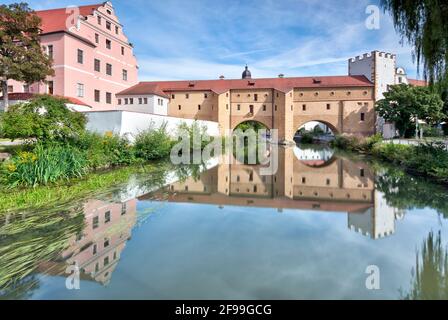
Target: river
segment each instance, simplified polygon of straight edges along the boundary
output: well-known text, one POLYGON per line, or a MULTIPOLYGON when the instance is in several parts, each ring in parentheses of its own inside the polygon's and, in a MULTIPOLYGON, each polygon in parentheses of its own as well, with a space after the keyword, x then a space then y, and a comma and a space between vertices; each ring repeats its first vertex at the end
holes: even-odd
POLYGON ((396 168, 322 148, 297 147, 281 149, 278 172, 272 176, 261 176, 259 166, 213 162, 203 166, 184 167, 165 171, 156 177, 146 176, 133 177, 128 183, 102 195, 61 205, 48 204, 48 209, 37 209, 14 213, 0 218, 0 297, 4 299, 427 299, 448 298, 447 278, 448 206, 447 189, 425 180, 411 177, 396 168))

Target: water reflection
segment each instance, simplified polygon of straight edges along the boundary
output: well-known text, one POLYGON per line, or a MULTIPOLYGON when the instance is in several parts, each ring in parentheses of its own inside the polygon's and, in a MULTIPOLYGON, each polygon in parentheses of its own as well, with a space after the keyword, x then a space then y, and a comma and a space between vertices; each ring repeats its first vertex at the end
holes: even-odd
MULTIPOLYGON (((163 170, 152 176, 133 177, 124 188, 105 196, 98 197, 50 210, 38 210, 32 214, 24 212, 0 218, 0 297, 8 299, 27 299, 43 293, 42 284, 52 283, 49 279, 66 279, 68 266, 78 265, 82 282, 104 288, 110 285, 115 274, 120 274, 118 281, 123 287, 131 273, 141 273, 141 262, 127 261, 127 273, 117 271, 128 246, 133 244, 133 260, 138 261, 135 252, 144 257, 148 254, 146 244, 140 240, 134 243, 132 237, 141 227, 153 213, 169 216, 174 210, 191 207, 204 214, 212 210, 232 213, 231 207, 260 215, 259 220, 274 221, 262 214, 266 208, 274 208, 279 218, 284 211, 297 216, 310 212, 309 219, 313 220, 313 212, 317 221, 312 230, 318 230, 306 239, 300 232, 287 239, 292 245, 295 240, 317 242, 326 237, 335 241, 338 237, 322 234, 320 223, 325 226, 342 221, 344 236, 337 234, 341 239, 350 238, 350 250, 353 243, 384 243, 398 230, 397 221, 403 220, 407 211, 416 208, 432 207, 444 216, 448 214, 446 189, 410 177, 397 170, 355 159, 342 157, 327 148, 311 149, 300 147, 280 149, 279 169, 273 177, 260 175, 260 166, 246 165, 239 163, 227 164, 229 159, 220 159, 201 166, 178 167, 174 170, 163 170), (161 210, 158 204, 167 206, 171 211, 161 210), (332 218, 322 218, 322 213, 328 213, 332 218)), ((440 282, 446 281, 446 251, 441 250, 441 241, 430 233, 421 252, 417 252, 417 262, 414 280, 402 298, 418 299, 432 297, 446 297, 446 286, 441 289, 440 282)), ((295 252, 284 251, 289 260, 279 260, 280 265, 304 268, 309 264, 295 258, 295 252)), ((152 241, 168 241, 170 235, 167 229, 150 229, 149 236, 156 233, 152 241)), ((206 240, 190 239, 199 246, 191 254, 209 249, 206 245, 210 236, 205 230, 202 235, 206 240)), ((264 298, 297 298, 283 294, 280 280, 269 289, 278 294, 264 298)), ((325 247, 323 243, 300 253, 309 255, 312 262, 325 247)), ((315 279, 308 291, 324 296, 328 290, 319 290, 319 281, 315 279)), ((344 273, 343 269, 336 271, 333 266, 314 262, 308 271, 328 267, 335 272, 344 273)), ((128 288, 123 292, 119 289, 114 291, 115 297, 124 298, 131 293, 128 288)), ((358 257, 343 249, 340 254, 355 261, 358 257)), ((143 263, 157 267, 160 262, 146 259, 143 263)), ((59 283, 58 295, 68 294, 64 286, 59 283)), ((173 259, 177 257, 175 248, 170 244, 165 250, 173 251, 173 259)), ((208 221, 203 228, 218 228, 212 222, 208 221)), ((404 254, 389 245, 392 254, 404 254)), ((283 237, 278 236, 280 244, 287 245, 283 237)), ((107 294, 93 290, 81 293, 107 294)), ((278 254, 267 250, 264 257, 278 254)), ((239 254, 233 252, 226 257, 232 259, 239 254)), ((307 228, 296 226, 305 235, 307 228)), ((151 277, 149 273, 144 273, 141 280, 151 277)), ((146 292, 140 292, 137 297, 146 297, 146 292)), ((401 239, 396 245, 408 245, 401 239)), ((151 254, 157 255, 157 248, 153 247, 151 254)), ((242 256, 252 253, 242 250, 242 256)), ((205 216, 195 217, 203 222, 205 216)), ((49 298, 60 298, 51 293, 49 298)), ((163 261, 164 256, 159 253, 159 259, 163 261)), ((187 292, 185 298, 194 297, 187 292)), ((174 265, 164 265, 168 270, 174 265)), ((283 231, 286 227, 275 226, 283 231)), ((232 221, 239 221, 236 215, 232 221)), ((251 266, 249 262, 242 267, 251 266)))
MULTIPOLYGON (((156 192, 140 197, 141 200, 152 198, 159 192, 169 193, 168 201, 182 203, 212 204, 224 208, 228 206, 238 206, 275 208, 280 212, 285 209, 296 209, 347 213, 348 228, 363 235, 376 239, 382 238, 392 235, 395 230, 395 221, 403 218, 404 211, 388 205, 383 193, 375 189, 375 173, 365 162, 333 157, 335 152, 327 148, 311 149, 297 148, 280 149, 279 166, 277 174, 272 176, 264 176, 260 174, 260 165, 231 164, 220 164, 195 176, 171 184, 156 192)), ((223 160, 219 163, 229 162, 223 160)))

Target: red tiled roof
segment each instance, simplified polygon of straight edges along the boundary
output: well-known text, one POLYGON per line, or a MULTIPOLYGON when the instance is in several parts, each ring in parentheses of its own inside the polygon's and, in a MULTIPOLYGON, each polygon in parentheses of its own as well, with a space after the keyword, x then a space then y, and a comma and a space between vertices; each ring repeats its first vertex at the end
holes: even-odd
MULTIPOLYGON (((39 11, 36 11, 36 14, 42 19, 42 23, 41 27, 42 31, 42 34, 52 33, 53 32, 68 31, 66 24, 66 22, 72 13, 71 11, 66 8, 58 8, 60 9, 55 9, 39 11)), ((79 12, 81 16, 87 16, 93 14, 92 13, 104 4, 96 4, 94 5, 79 6, 79 12)))
MULTIPOLYGON (((24 101, 32 99, 34 96, 34 94, 30 93, 9 93, 8 96, 9 101, 24 101)), ((3 94, 0 98, 0 100, 3 100, 3 94)))
POLYGON ((118 95, 129 95, 152 94, 160 95, 164 93, 177 91, 212 91, 219 94, 232 89, 276 89, 283 92, 286 92, 294 88, 324 88, 347 87, 371 87, 375 85, 364 76, 325 76, 323 77, 306 77, 284 78, 245 79, 215 80, 200 80, 178 81, 142 82, 117 94, 118 95))
MULTIPOLYGON (((29 93, 9 93, 8 96, 9 101, 26 101, 31 99, 36 96, 37 96, 37 94, 29 93)), ((68 100, 68 102, 72 104, 84 106, 91 107, 91 106, 87 104, 76 98, 70 97, 60 96, 56 96, 55 94, 55 98, 56 97, 68 100)), ((3 95, 2 97, 1 95, 0 100, 3 100, 3 95)))
POLYGON ((408 83, 411 85, 416 86, 426 86, 429 84, 424 80, 408 79, 408 83))

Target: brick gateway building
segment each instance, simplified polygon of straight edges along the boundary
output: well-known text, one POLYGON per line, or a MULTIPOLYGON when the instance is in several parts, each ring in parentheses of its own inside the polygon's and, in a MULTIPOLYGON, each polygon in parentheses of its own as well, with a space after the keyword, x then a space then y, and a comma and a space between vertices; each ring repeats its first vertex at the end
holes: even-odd
POLYGON ((248 121, 258 121, 270 129, 278 129, 279 141, 292 141, 297 130, 307 122, 316 121, 324 123, 335 133, 343 133, 362 136, 372 135, 375 131, 374 84, 364 76, 344 76, 252 79, 249 71, 246 67, 242 79, 234 80, 220 79, 216 80, 143 82, 117 94, 119 107, 128 110, 148 111, 152 113, 181 118, 213 121, 218 123, 221 134, 225 135, 241 123, 248 121))

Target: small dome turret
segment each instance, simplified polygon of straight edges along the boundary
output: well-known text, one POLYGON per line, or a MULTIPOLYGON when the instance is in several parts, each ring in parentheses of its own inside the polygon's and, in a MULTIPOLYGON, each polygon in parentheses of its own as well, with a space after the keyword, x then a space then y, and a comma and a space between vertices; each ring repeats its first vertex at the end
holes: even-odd
POLYGON ((251 73, 249 70, 247 64, 245 67, 245 70, 242 75, 242 79, 250 79, 252 78, 251 73))

